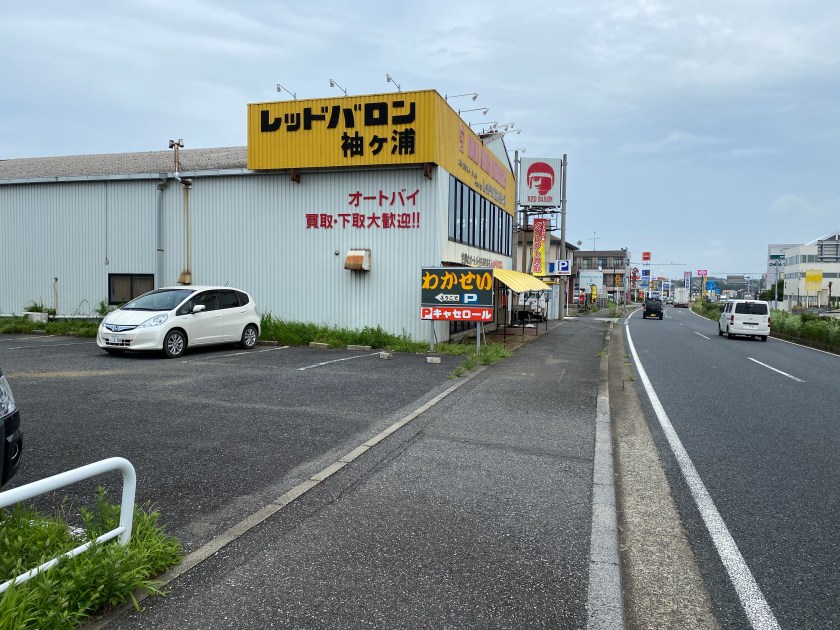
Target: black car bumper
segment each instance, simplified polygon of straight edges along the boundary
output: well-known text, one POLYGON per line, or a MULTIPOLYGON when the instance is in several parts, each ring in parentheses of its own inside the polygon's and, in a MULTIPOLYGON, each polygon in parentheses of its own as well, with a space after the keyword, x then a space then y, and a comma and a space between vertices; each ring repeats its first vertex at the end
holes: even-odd
POLYGON ((2 434, 4 439, 0 448, 0 455, 2 455, 2 461, 0 461, 0 486, 3 485, 13 477, 20 465, 23 443, 22 433, 20 429, 20 415, 17 409, 12 414, 2 419, 2 434))

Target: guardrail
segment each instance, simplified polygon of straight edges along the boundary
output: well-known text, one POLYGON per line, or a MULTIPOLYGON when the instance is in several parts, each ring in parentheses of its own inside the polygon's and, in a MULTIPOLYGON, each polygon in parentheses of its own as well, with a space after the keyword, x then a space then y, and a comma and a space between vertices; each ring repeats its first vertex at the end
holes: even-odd
POLYGON ((0 585, 0 595, 13 584, 19 584, 28 580, 56 565, 63 559, 77 556, 89 549, 92 545, 104 542, 116 537, 120 545, 127 545, 131 536, 136 488, 136 475, 133 465, 126 459, 119 457, 113 457, 27 484, 17 488, 0 493, 0 509, 13 505, 20 502, 112 470, 121 470, 123 479, 120 518, 119 526, 97 538, 59 556, 0 585))

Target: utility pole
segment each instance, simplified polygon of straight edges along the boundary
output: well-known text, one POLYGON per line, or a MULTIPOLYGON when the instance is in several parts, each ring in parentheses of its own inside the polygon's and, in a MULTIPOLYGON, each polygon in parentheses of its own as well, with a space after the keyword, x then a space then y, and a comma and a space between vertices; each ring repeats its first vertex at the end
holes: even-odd
MULTIPOLYGON (((561 260, 566 260, 566 242, 565 238, 566 222, 566 194, 567 172, 567 154, 563 154, 562 168, 561 191, 561 233, 560 254, 561 260)), ((561 294, 559 314, 559 320, 564 320, 564 314, 567 297, 567 293, 566 276, 561 276, 561 294)))

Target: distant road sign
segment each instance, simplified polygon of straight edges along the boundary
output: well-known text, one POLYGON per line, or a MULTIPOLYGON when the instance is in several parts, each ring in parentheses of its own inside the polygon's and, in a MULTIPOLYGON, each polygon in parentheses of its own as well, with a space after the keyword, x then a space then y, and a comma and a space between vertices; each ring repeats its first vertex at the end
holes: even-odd
POLYGON ((702 269, 697 271, 697 275, 701 277, 703 277, 707 276, 707 271, 706 269, 702 269))

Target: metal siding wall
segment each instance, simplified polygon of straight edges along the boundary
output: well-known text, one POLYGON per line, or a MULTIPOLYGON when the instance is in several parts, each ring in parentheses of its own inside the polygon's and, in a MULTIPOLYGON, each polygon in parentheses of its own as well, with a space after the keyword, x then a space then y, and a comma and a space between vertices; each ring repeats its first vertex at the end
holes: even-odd
MULTIPOLYGON (((193 284, 225 284, 251 291, 261 312, 285 319, 354 328, 380 326, 389 332, 427 341, 432 324, 419 320, 420 268, 439 265, 456 253, 447 239, 449 174, 436 167, 431 180, 424 177, 420 167, 301 173, 301 183, 291 182, 288 174, 194 177, 190 197, 193 284), (390 210, 420 213, 420 228, 356 228, 338 223, 331 229, 306 227, 306 214, 360 213, 368 216, 390 210), (371 272, 352 272, 342 268, 349 249, 371 249, 371 272), (417 190, 416 206, 389 205, 391 193, 410 194, 417 190), (357 191, 378 199, 351 204, 351 195, 357 191), (380 208, 378 198, 380 190, 389 197, 380 208)), ((20 312, 32 299, 53 306, 52 278, 59 277, 59 315, 90 315, 107 296, 107 273, 155 273, 156 179, 145 180, 30 184, 0 186, 0 224, 6 245, 0 249, 1 274, 0 313, 20 312)), ((184 266, 183 186, 170 179, 162 195, 162 285, 175 285, 184 266)), ((448 339, 448 325, 437 323, 438 340, 448 339)), ((467 247, 470 255, 487 256, 486 252, 467 247)))
POLYGON ((154 183, 147 181, 103 181, 95 182, 51 183, 0 186, 0 224, 5 244, 0 250, 0 265, 2 269, 2 290, 0 294, 0 313, 19 313, 33 300, 50 307, 54 305, 53 279, 58 277, 58 313, 62 315, 89 315, 95 311, 101 300, 107 299, 107 272, 153 273, 154 255, 154 183))
MULTIPOLYGON (((303 173, 299 184, 290 181, 288 174, 194 179, 191 202, 191 219, 193 239, 193 283, 198 284, 228 284, 252 292, 260 311, 284 319, 355 328, 377 325, 390 332, 425 339, 428 334, 419 319, 419 284, 421 267, 440 265, 441 230, 445 230, 447 180, 435 174, 432 180, 426 179, 419 168, 408 169, 303 173), (419 212, 420 228, 366 228, 342 227, 341 218, 333 228, 306 228, 306 214, 362 213, 367 216, 389 211, 419 212), (372 271, 355 273, 344 269, 346 252, 351 249, 371 249, 372 271), (415 204, 388 206, 391 193, 409 194, 419 190, 415 204), (357 208, 350 203, 351 194, 358 191, 365 195, 377 195, 377 201, 360 201, 357 208), (378 192, 388 193, 389 200, 379 207, 378 192)), ((181 251, 182 224, 180 195, 175 203, 172 186, 166 191, 167 233, 167 274, 173 272, 171 251, 181 251)))

